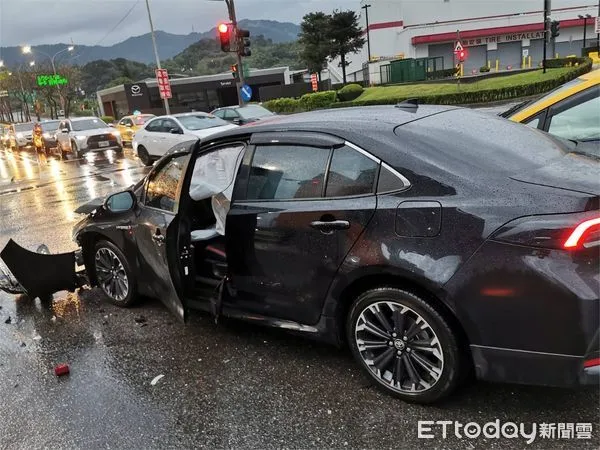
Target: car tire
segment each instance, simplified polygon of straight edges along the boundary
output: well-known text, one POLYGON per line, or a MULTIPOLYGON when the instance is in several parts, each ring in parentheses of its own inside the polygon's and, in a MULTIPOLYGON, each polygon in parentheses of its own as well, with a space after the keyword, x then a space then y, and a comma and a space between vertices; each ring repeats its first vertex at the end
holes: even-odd
POLYGON ((457 337, 443 315, 422 298, 410 292, 390 287, 382 287, 365 292, 355 300, 348 315, 346 327, 347 337, 353 356, 372 383, 385 392, 408 402, 426 404, 436 402, 451 393, 461 381, 462 365, 457 337))
POLYGON ((145 166, 149 166, 152 165, 152 159, 149 154, 147 150, 143 146, 139 145, 137 150, 138 156, 140 160, 145 166))
POLYGON ((82 158, 83 154, 78 148, 76 142, 72 140, 70 146, 72 155, 75 159, 79 159, 82 158))
POLYGON ((94 252, 94 268, 96 279, 100 288, 113 304, 122 307, 128 307, 135 303, 137 299, 137 284, 132 270, 127 259, 121 250, 111 242, 106 240, 101 240, 95 245, 94 252))

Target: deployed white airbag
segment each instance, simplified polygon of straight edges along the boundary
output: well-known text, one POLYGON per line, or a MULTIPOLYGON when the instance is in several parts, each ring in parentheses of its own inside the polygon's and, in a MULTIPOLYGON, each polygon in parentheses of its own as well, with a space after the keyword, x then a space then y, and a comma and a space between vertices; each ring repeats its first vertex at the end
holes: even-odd
POLYGON ((230 202, 233 190, 235 176, 241 163, 244 147, 240 145, 236 147, 227 147, 201 156, 196 160, 190 187, 190 197, 196 201, 204 200, 212 197, 212 206, 214 214, 216 218, 216 231, 221 235, 225 235, 225 220, 230 206, 230 202))

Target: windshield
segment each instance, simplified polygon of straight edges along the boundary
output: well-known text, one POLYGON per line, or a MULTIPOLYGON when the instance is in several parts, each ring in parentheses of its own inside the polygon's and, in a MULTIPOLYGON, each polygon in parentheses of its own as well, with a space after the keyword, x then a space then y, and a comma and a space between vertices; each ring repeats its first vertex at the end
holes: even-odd
POLYGON ((154 117, 156 117, 152 115, 147 115, 143 116, 137 116, 133 118, 133 121, 135 125, 141 125, 145 124, 148 120, 154 117))
POLYGON ((506 117, 514 115, 519 112, 526 108, 532 107, 533 108, 539 104, 545 101, 550 97, 572 88, 574 86, 583 82, 583 80, 579 78, 576 78, 556 88, 534 102, 530 100, 522 103, 522 104, 500 115, 503 117, 506 117))
POLYGON ((270 111, 260 106, 256 105, 248 105, 243 107, 238 108, 237 111, 243 119, 263 118, 264 117, 273 116, 274 114, 270 111))
POLYGON ((100 119, 94 118, 90 119, 73 121, 72 124, 73 131, 81 131, 93 129, 107 128, 109 126, 100 119))
POLYGON ((25 124, 15 124, 14 126, 15 132, 21 132, 32 131, 33 129, 33 124, 31 123, 27 123, 25 124))
POLYGON ((59 121, 51 121, 47 122, 42 122, 41 125, 43 132, 47 132, 56 131, 58 128, 59 121))
POLYGON ((176 117, 186 129, 193 131, 201 130, 220 126, 229 125, 229 123, 215 116, 209 115, 188 115, 176 117))

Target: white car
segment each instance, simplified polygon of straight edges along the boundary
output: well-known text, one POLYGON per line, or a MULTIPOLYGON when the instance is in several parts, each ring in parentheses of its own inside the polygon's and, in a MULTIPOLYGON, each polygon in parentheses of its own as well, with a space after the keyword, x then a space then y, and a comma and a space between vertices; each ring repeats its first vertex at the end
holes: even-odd
POLYGON ((111 150, 116 151, 122 151, 122 140, 118 131, 110 127, 100 119, 96 117, 79 117, 62 120, 59 125, 59 128, 56 135, 57 145, 65 157, 69 152, 74 158, 81 158, 87 152, 91 152, 111 150))
POLYGON ((134 151, 144 164, 148 165, 165 154, 171 148, 179 143, 188 141, 194 137, 202 139, 219 132, 234 128, 238 125, 231 124, 213 115, 201 112, 179 114, 160 116, 148 121, 144 127, 134 134, 132 146, 134 151))

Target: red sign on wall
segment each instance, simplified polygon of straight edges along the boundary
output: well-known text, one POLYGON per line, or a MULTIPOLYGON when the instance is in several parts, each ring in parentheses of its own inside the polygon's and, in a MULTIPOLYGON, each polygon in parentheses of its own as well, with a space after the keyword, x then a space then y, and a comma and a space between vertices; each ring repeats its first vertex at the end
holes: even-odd
POLYGON ((172 98, 172 93, 168 73, 166 69, 156 69, 156 77, 158 85, 159 92, 162 99, 168 99, 172 98))

